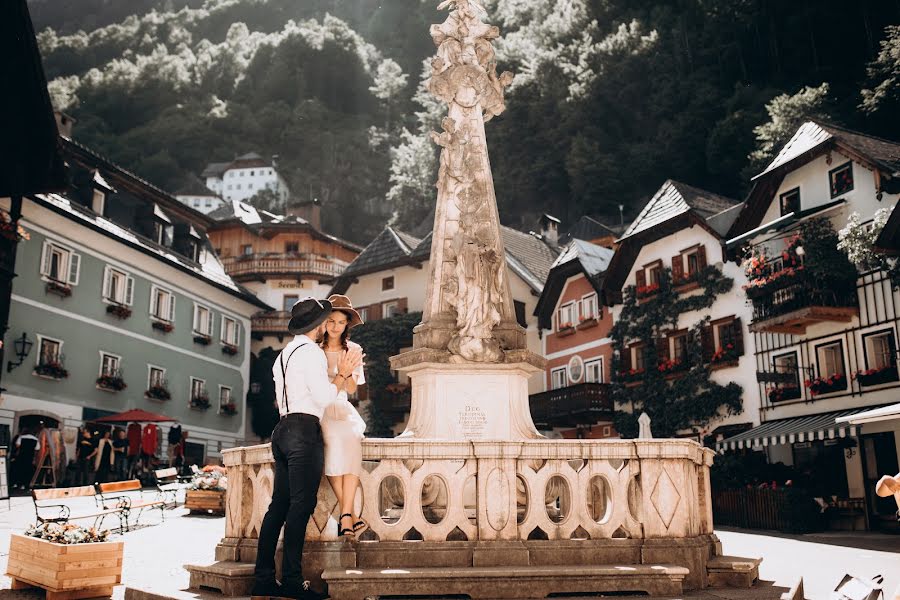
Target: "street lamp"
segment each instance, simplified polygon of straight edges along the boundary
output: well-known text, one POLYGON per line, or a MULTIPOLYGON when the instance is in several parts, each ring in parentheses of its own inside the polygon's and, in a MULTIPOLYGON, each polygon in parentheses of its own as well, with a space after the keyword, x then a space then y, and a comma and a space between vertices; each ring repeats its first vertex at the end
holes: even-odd
POLYGON ((24 331, 20 338, 16 338, 13 344, 18 362, 13 363, 10 359, 7 364, 7 372, 11 372, 16 367, 20 366, 28 355, 33 345, 32 341, 28 339, 26 334, 24 331))

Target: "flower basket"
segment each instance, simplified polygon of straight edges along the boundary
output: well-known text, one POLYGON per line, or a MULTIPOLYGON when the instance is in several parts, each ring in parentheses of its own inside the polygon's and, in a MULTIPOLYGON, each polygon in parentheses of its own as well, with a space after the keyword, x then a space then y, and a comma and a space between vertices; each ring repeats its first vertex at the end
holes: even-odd
POLYGON ((205 346, 209 345, 211 341, 211 337, 207 335, 203 334, 194 334, 193 338, 193 342, 205 346))
POLYGON ((171 322, 158 320, 152 320, 152 328, 158 330, 162 332, 167 333, 171 332, 174 328, 174 326, 171 322))
POLYGON ((101 375, 96 381, 96 385, 100 388, 109 391, 119 391, 124 390, 127 386, 122 377, 117 374, 105 375, 101 375))
POLYGON ((859 385, 864 387, 869 386, 879 385, 891 382, 898 381, 898 373, 895 363, 878 369, 870 369, 863 371, 857 371, 852 377, 858 381, 859 385))
POLYGON ((232 416, 237 414, 237 407, 234 402, 223 404, 220 408, 220 413, 227 415, 232 416))
POLYGON ((106 532, 98 532, 69 524, 48 523, 28 530, 25 535, 12 533, 10 540, 7 574, 13 581, 13 590, 28 587, 39 587, 47 590, 47 598, 67 598, 108 597, 112 595, 113 587, 121 583, 124 541, 106 541, 106 532))
POLYGON ((33 371, 34 374, 42 377, 54 379, 63 379, 68 377, 68 371, 63 366, 61 362, 55 361, 48 361, 37 365, 33 371))
POLYGON ((211 404, 208 395, 204 394, 203 395, 193 396, 190 401, 190 408, 198 410, 206 410, 210 408, 211 404))
POLYGON ((636 297, 639 299, 645 299, 655 295, 659 292, 660 288, 658 283, 653 283, 647 285, 636 287, 636 297))
POLYGON ((144 394, 146 398, 163 401, 171 400, 171 394, 166 387, 161 385, 151 386, 144 394))
POLYGON ((48 293, 54 294, 64 298, 68 297, 72 295, 72 290, 70 286, 64 283, 54 280, 46 282, 45 291, 48 293))
POLYGON ((828 377, 819 377, 805 382, 805 386, 809 389, 812 396, 830 393, 847 389, 847 377, 843 374, 833 374, 828 377))
POLYGON ((225 514, 225 496, 227 488, 227 479, 224 468, 210 465, 206 465, 202 470, 195 470, 190 486, 186 493, 184 506, 193 514, 201 513, 206 514, 225 514))
POLYGON ((126 319, 130 317, 133 311, 128 307, 124 305, 118 304, 109 304, 106 308, 106 313, 115 316, 121 319, 126 319))
POLYGON ((786 386, 784 387, 769 387, 766 391, 769 401, 774 403, 798 398, 800 397, 799 388, 795 386, 786 386))
POLYGON ((222 353, 231 356, 235 356, 238 352, 238 347, 234 345, 228 344, 224 344, 222 347, 222 353))

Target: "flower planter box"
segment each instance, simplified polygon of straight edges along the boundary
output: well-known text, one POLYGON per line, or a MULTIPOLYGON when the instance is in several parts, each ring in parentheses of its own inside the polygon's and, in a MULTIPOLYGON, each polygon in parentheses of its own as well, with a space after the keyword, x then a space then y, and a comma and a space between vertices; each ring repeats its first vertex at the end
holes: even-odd
POLYGON ((67 285, 56 282, 50 281, 46 283, 45 289, 46 293, 54 294, 59 296, 63 298, 66 298, 72 295, 72 289, 67 285))
POLYGON ((856 374, 855 378, 859 383, 859 385, 863 387, 879 385, 898 381, 898 375, 896 367, 892 367, 877 371, 874 373, 867 375, 861 372, 856 374))
POLYGON ((193 337, 193 342, 205 346, 209 345, 212 337, 200 334, 195 334, 193 337))
POLYGON ((805 386, 810 390, 810 395, 815 396, 833 393, 847 390, 847 379, 845 375, 838 375, 825 378, 819 377, 809 381, 805 382, 805 386))
POLYGON ((131 309, 126 306, 121 305, 117 304, 109 304, 106 308, 106 313, 115 316, 120 319, 126 319, 130 317, 132 313, 131 309))
POLYGON ((189 510, 191 514, 225 514, 225 490, 187 490, 186 493, 184 506, 189 510))
POLYGON ((736 358, 732 359, 725 359, 718 361, 710 363, 709 368, 712 371, 728 368, 734 367, 738 366, 739 362, 740 361, 736 358))
POLYGON ((576 330, 573 326, 568 326, 559 329, 557 333, 558 337, 564 337, 569 336, 574 334, 576 330))
POLYGON ((152 328, 156 330, 160 331, 164 333, 170 333, 174 328, 173 324, 168 322, 153 320, 152 323, 152 328))
POLYGON ((590 318, 582 321, 578 324, 577 329, 582 330, 587 329, 598 326, 599 322, 596 318, 590 318))
POLYGON ((23 589, 29 587, 45 588, 47 600, 64 600, 112 596, 113 586, 121 584, 124 541, 115 541, 75 544, 58 544, 38 538, 11 533, 7 573, 12 579, 12 589, 23 589))
POLYGON ((238 347, 228 344, 222 345, 222 353, 231 356, 235 356, 238 352, 238 347))
POLYGON ((167 389, 163 388, 152 388, 144 392, 144 397, 148 399, 164 402, 171 400, 171 393, 167 389))

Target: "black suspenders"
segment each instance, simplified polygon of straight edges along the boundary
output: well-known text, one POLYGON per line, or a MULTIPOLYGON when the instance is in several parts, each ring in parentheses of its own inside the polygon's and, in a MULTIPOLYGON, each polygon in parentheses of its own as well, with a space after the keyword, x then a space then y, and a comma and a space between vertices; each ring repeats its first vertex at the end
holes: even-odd
MULTIPOLYGON (((283 356, 283 350, 278 357, 280 362, 283 378, 283 395, 284 415, 289 414, 289 409, 286 388, 286 366, 283 356)), ((288 360, 288 364, 295 351, 308 344, 306 343, 301 343, 295 347, 289 355, 288 360)))

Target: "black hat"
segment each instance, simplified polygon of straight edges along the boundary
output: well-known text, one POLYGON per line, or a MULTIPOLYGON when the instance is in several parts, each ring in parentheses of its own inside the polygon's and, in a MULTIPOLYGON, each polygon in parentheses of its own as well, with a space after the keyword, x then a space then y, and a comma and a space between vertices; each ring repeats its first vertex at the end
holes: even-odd
POLYGON ((293 334, 301 334, 312 330, 324 321, 332 311, 332 304, 327 300, 319 300, 312 297, 306 297, 297 301, 291 308, 291 317, 288 326, 289 332, 293 334))

